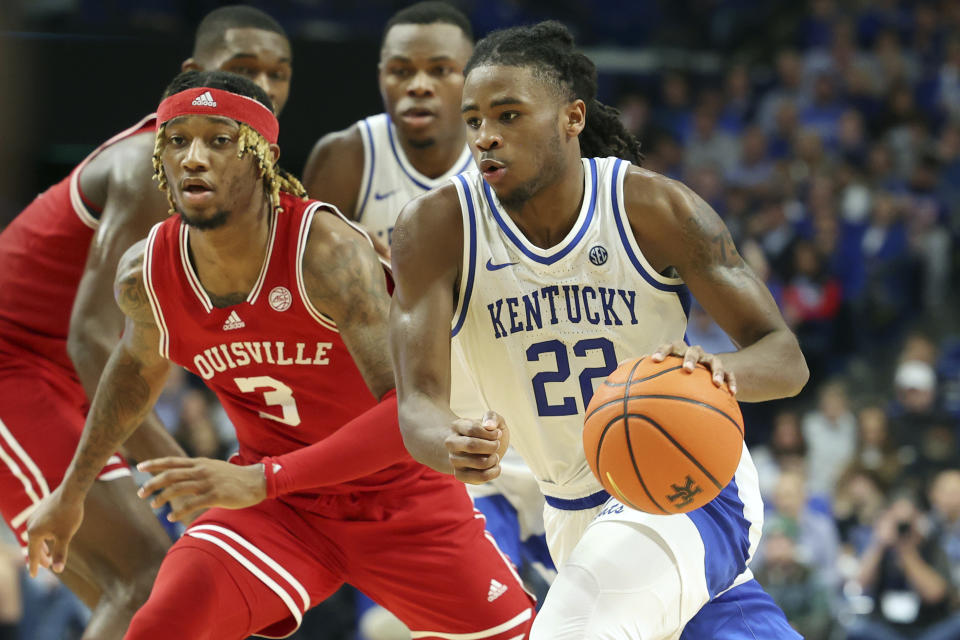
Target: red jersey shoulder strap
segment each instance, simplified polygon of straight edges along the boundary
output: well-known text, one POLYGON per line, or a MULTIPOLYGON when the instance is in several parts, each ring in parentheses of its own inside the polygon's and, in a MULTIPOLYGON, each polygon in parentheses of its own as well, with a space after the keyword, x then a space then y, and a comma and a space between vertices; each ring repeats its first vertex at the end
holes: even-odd
POLYGON ((80 188, 79 180, 82 169, 94 158, 106 148, 126 138, 139 133, 144 130, 151 129, 155 126, 156 114, 149 114, 134 125, 120 132, 101 144, 80 163, 73 171, 70 176, 69 188, 70 200, 73 210, 83 223, 89 227, 95 229, 99 226, 99 220, 97 215, 91 211, 92 207, 88 206, 80 188))
POLYGON ((160 355, 169 360, 169 333, 160 301, 157 295, 155 271, 156 258, 160 256, 171 227, 176 220, 169 219, 153 226, 148 236, 144 252, 142 267, 143 284, 153 313, 154 319, 160 333, 158 348, 160 355))

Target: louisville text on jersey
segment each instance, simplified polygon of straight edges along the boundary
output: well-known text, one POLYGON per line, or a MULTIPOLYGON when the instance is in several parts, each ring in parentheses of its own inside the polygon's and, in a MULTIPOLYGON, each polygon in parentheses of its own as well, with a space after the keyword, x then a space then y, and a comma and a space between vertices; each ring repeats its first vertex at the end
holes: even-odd
POLYGON ((207 348, 193 357, 193 365, 204 380, 212 379, 216 373, 247 366, 253 364, 264 364, 284 366, 299 365, 321 366, 329 364, 329 351, 333 345, 328 342, 305 343, 301 342, 289 344, 282 341, 245 341, 224 343, 207 348))

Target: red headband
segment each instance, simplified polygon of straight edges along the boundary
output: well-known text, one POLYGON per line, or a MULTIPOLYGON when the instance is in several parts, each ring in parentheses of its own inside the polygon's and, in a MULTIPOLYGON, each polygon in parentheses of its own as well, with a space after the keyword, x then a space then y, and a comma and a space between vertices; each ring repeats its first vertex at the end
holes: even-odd
POLYGON ((174 118, 186 115, 207 115, 227 117, 250 126, 272 144, 278 142, 279 124, 274 114, 266 107, 259 102, 251 98, 223 90, 205 87, 198 87, 182 91, 170 96, 162 101, 157 111, 157 128, 174 118))

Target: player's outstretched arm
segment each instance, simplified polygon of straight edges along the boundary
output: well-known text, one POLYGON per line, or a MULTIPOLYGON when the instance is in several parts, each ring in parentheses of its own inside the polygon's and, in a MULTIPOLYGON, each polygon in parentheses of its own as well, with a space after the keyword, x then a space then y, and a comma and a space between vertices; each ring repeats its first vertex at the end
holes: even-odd
POLYGON ((327 134, 318 141, 312 149, 302 174, 303 184, 311 198, 317 199, 334 205, 349 218, 355 219, 360 185, 363 177, 364 159, 364 151, 360 130, 356 124, 347 129, 327 134))
POLYGON ((482 483, 499 475, 499 462, 510 440, 502 418, 491 412, 478 419, 461 419, 450 410, 450 331, 461 265, 463 232, 458 197, 454 186, 446 186, 413 200, 402 211, 393 235, 392 260, 396 285, 391 306, 391 346, 398 388, 400 425, 406 447, 414 458, 438 471, 453 474, 464 482, 482 483))
POLYGON ((796 395, 806 383, 809 373, 796 338, 787 326, 766 286, 743 260, 723 222, 712 208, 689 188, 678 182, 632 166, 624 182, 624 197, 632 230, 644 255, 655 269, 662 271, 670 267, 675 268, 697 300, 739 347, 738 351, 716 357, 678 343, 662 347, 659 355, 668 355, 665 351, 703 362, 731 382, 739 400, 757 402, 796 395))
MULTIPOLYGON (((163 220, 167 215, 169 205, 166 198, 153 181, 153 168, 149 158, 152 151, 152 136, 141 135, 109 150, 84 169, 81 179, 89 178, 103 182, 107 195, 98 230, 91 243, 85 270, 80 282, 71 317, 67 348, 76 370, 89 398, 93 397, 107 362, 123 330, 124 316, 114 301, 113 282, 121 256, 134 243, 146 237, 152 225, 163 220), (103 168, 96 165, 101 158, 108 165, 103 168)), ((134 459, 140 461, 157 457, 186 455, 156 415, 151 412, 125 443, 124 449, 134 459)))
POLYGON ((126 317, 124 335, 110 357, 94 398, 80 442, 61 484, 39 504, 29 521, 28 532, 29 571, 34 576, 40 564, 61 572, 66 562, 68 545, 82 521, 84 499, 90 487, 107 460, 142 421, 162 390, 169 368, 169 362, 160 355, 158 348, 160 335, 155 323, 142 278, 142 264, 145 242, 139 242, 128 250, 121 259, 115 282, 116 299, 126 317))

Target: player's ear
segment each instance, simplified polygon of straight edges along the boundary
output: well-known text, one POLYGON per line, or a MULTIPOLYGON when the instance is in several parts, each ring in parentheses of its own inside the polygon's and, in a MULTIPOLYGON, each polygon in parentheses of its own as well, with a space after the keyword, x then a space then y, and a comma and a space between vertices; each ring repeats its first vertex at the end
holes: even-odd
POLYGON ((193 57, 190 57, 183 61, 181 65, 181 71, 191 71, 189 70, 197 71, 201 71, 202 67, 197 63, 193 57))
POLYGON ((585 127, 586 117, 586 106, 583 100, 577 99, 567 105, 564 111, 564 119, 566 132, 569 137, 575 137, 579 135, 585 127))
POLYGON ((273 157, 274 164, 277 163, 280 156, 280 147, 276 144, 270 144, 269 147, 273 157))

